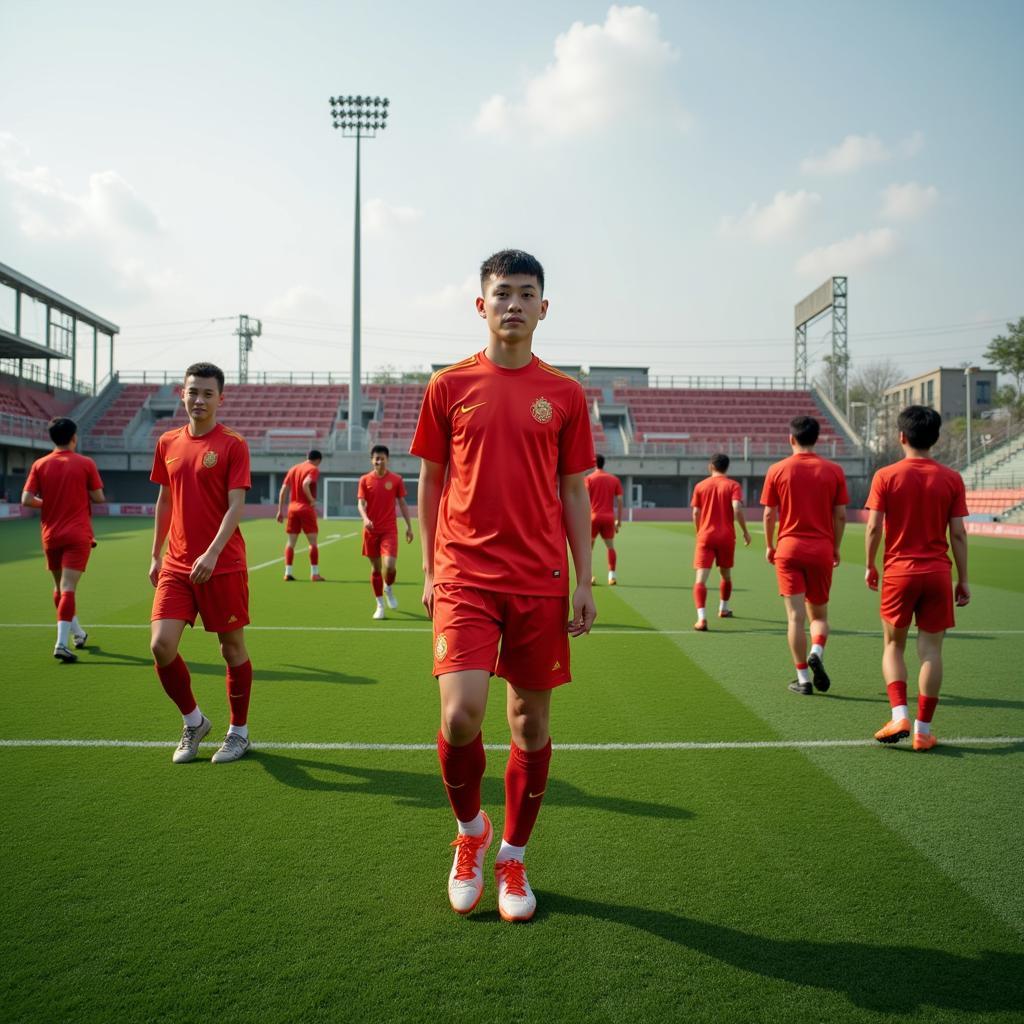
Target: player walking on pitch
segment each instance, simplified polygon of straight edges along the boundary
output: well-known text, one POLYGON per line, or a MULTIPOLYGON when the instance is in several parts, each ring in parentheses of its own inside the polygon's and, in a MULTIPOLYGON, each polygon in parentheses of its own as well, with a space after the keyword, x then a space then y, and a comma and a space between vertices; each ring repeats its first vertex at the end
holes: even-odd
POLYGON ((769 467, 762 492, 767 560, 775 566, 780 592, 786 606, 788 621, 788 640, 798 676, 788 687, 797 694, 812 695, 814 689, 824 692, 830 688, 830 679, 824 668, 824 650, 828 636, 827 612, 833 568, 839 564, 841 541, 845 527, 845 507, 849 500, 844 472, 839 465, 817 455, 813 449, 821 430, 817 420, 806 415, 791 420, 789 441, 793 455, 769 467), (811 651, 807 655, 806 619, 810 619, 811 651), (776 524, 779 531, 777 549, 775 545, 776 524))
MULTIPOLYGON (((592 550, 598 535, 602 537, 607 549, 608 575, 608 585, 613 586, 617 584, 617 552, 615 548, 615 536, 621 527, 624 502, 622 484, 618 477, 604 471, 605 457, 600 454, 596 456, 597 469, 584 478, 591 506, 591 544, 592 550)), ((596 582, 592 576, 591 585, 596 582)))
POLYGON ((69 418, 57 417, 50 420, 48 428, 55 449, 32 464, 21 498, 22 506, 40 509, 42 543, 46 560, 54 582, 53 600, 57 613, 57 635, 53 655, 59 662, 72 663, 78 659, 69 646, 69 640, 79 649, 85 646, 88 635, 79 622, 76 612, 76 589, 95 543, 91 521, 91 502, 105 502, 102 481, 93 460, 77 453, 77 425, 69 418))
POLYGON ((413 536, 409 511, 405 498, 407 493, 401 476, 389 471, 389 448, 378 443, 371 450, 372 471, 364 475, 359 481, 357 497, 358 507, 364 526, 362 551, 371 564, 371 583, 376 603, 372 618, 379 621, 385 618, 385 599, 389 608, 393 610, 398 608, 398 602, 393 590, 398 552, 397 525, 395 506, 396 499, 406 525, 405 536, 407 543, 411 543, 413 536))
POLYGON ((883 622, 884 649, 882 668, 892 711, 891 720, 874 734, 881 743, 896 743, 910 734, 905 646, 912 617, 918 626, 917 647, 921 664, 918 679, 918 713, 914 725, 913 750, 926 752, 937 744, 930 725, 938 701, 943 672, 942 647, 946 630, 955 625, 953 589, 947 547, 947 532, 957 571, 955 605, 966 606, 970 599, 967 569, 967 536, 964 519, 968 512, 962 475, 936 462, 929 453, 938 439, 942 416, 925 406, 911 406, 900 412, 897 422, 904 459, 875 472, 866 507, 870 510, 866 531, 866 586, 877 591, 879 582, 876 560, 884 529, 885 544, 880 614, 883 622))
POLYGON ((422 459, 418 498, 425 577, 423 602, 434 623, 433 673, 440 684, 441 724, 437 742, 442 778, 459 827, 447 890, 453 910, 466 915, 477 906, 483 891, 483 860, 492 840, 492 824, 480 804, 485 755, 481 731, 492 673, 507 680, 507 714, 513 738, 505 774, 505 823, 495 867, 499 912, 506 921, 529 921, 537 902, 525 874, 525 851, 546 789, 551 753, 549 722, 552 688, 570 681, 568 638, 589 632, 596 614, 591 587, 590 505, 583 476, 594 464, 593 442, 584 392, 579 383, 531 354, 534 331, 547 312, 542 265, 532 256, 517 250, 503 250, 483 262, 477 310, 489 327, 486 350, 434 374, 426 391, 411 452, 422 459), (566 539, 572 552, 577 582, 570 620, 566 539))
POLYGON ((710 476, 695 486, 691 502, 696 534, 696 542, 694 558, 695 580, 693 595, 698 617, 693 629, 700 631, 708 630, 706 613, 707 583, 712 566, 717 564, 720 576, 720 598, 718 615, 722 618, 733 617, 729 605, 732 589, 731 571, 733 566, 736 540, 734 522, 739 524, 742 531, 745 545, 749 546, 751 541, 742 506, 742 493, 739 483, 725 475, 730 463, 729 455, 719 453, 712 456, 708 466, 710 476))
POLYGON ((325 579, 319 574, 318 551, 318 528, 316 512, 316 493, 322 454, 319 450, 313 449, 308 452, 306 461, 291 467, 285 475, 279 494, 279 505, 276 522, 286 522, 285 581, 294 581, 293 566, 296 542, 300 532, 305 534, 309 547, 311 582, 321 582, 325 579), (289 500, 285 519, 285 500, 287 496, 289 500))
POLYGON ((217 413, 223 399, 224 373, 211 363, 195 363, 186 370, 181 396, 189 418, 186 426, 164 433, 156 445, 151 480, 161 486, 156 505, 150 579, 156 589, 151 618, 151 648, 161 685, 184 717, 183 734, 171 760, 178 764, 192 761, 211 726, 192 693, 190 672, 178 651, 185 625, 193 626, 198 613, 207 632, 216 632, 226 667, 226 684, 231 720, 226 739, 212 757, 213 764, 239 760, 249 748, 247 718, 252 682, 252 666, 244 641, 244 626, 249 623, 246 550, 238 525, 243 515, 246 490, 251 486, 249 452, 245 439, 217 422, 217 413), (167 556, 161 553, 169 536, 167 556))

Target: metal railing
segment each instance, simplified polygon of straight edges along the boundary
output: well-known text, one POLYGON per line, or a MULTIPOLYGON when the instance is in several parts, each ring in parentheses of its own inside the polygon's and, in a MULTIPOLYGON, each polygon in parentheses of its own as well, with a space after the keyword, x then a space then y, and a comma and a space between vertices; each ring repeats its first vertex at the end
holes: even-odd
POLYGON ((36 439, 49 440, 48 427, 48 421, 31 417, 8 413, 0 413, 0 434, 10 436, 36 439))

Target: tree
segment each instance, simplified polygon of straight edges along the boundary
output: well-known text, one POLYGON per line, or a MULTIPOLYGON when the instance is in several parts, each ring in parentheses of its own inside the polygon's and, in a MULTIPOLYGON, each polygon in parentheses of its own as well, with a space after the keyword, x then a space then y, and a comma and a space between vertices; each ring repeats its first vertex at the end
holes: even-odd
POLYGON ((852 374, 850 384, 850 393, 851 401, 864 402, 876 411, 880 409, 884 392, 906 378, 901 367, 890 359, 883 359, 858 367, 852 374))
POLYGON ((1024 392, 1024 316, 1015 323, 1007 323, 1007 335, 1000 335, 992 339, 985 353, 986 359, 1000 371, 1014 377, 1016 395, 1021 396, 1024 392))

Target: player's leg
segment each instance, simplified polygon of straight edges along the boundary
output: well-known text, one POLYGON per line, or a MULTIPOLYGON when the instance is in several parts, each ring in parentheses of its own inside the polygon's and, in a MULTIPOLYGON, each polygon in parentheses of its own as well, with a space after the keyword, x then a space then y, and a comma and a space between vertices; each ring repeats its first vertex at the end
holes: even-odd
POLYGON ((222 745, 211 759, 212 763, 223 763, 239 760, 250 747, 247 721, 253 678, 253 667, 245 644, 244 627, 235 630, 218 632, 220 652, 226 664, 226 689, 229 706, 230 722, 227 734, 222 745))
POLYGON ((805 594, 801 592, 796 594, 783 595, 787 616, 787 639, 797 674, 797 679, 788 685, 792 692, 806 695, 814 694, 807 659, 807 652, 805 594))
MULTIPOLYGON (((191 687, 191 677, 187 666, 179 653, 180 640, 188 621, 184 619, 158 618, 151 622, 151 650, 154 660, 156 673, 166 694, 175 704, 182 716, 183 730, 179 743, 172 757, 173 763, 186 763, 195 759, 201 741, 211 730, 211 723, 199 708, 191 687)), ((154 603, 154 612, 159 614, 158 606, 154 603)))
MULTIPOLYGON (((57 608, 57 637, 53 656, 62 661, 73 661, 77 660, 69 648, 73 627, 77 619, 76 610, 76 588, 82 574, 81 570, 74 569, 65 564, 61 568, 59 587, 60 595, 57 608)), ((78 632, 81 633, 80 625, 78 632)))
POLYGON ((305 532, 305 534, 309 547, 310 575, 311 581, 319 582, 324 580, 319 571, 318 531, 314 530, 305 532))
POLYGON ((384 597, 388 608, 393 610, 398 608, 398 600, 394 593, 393 588, 397 573, 397 554, 382 554, 382 563, 384 586, 384 597))
POLYGON ((286 535, 286 545, 284 554, 285 564, 284 577, 285 581, 294 581, 294 571, 293 567, 296 543, 299 535, 297 531, 293 533, 289 531, 286 535))
POLYGON ((720 581, 719 588, 720 592, 719 611, 718 610, 719 617, 726 618, 732 617, 732 612, 729 606, 732 590, 732 568, 720 565, 719 570, 720 581))
POLYGON ((368 557, 371 569, 370 581, 375 600, 375 608, 372 618, 379 620, 385 618, 384 587, 381 556, 377 554, 368 557))
POLYGON ((708 557, 703 547, 699 545, 695 555, 695 580, 693 588, 693 599, 697 614, 697 620, 693 628, 698 631, 707 631, 707 621, 706 605, 707 599, 707 582, 710 575, 713 556, 708 557), (707 565, 701 564, 706 561, 707 565))
POLYGON ((806 612, 810 625, 811 647, 807 660, 811 672, 814 688, 825 693, 830 687, 831 681, 824 667, 824 649, 829 630, 827 617, 828 603, 819 603, 806 598, 806 612))
POLYGON ((602 530, 602 538, 606 547, 608 570, 608 584, 611 586, 617 585, 617 552, 615 548, 615 542, 614 521, 605 524, 602 530))
POLYGON ((883 619, 883 645, 882 670, 891 709, 891 720, 875 733, 875 738, 882 743, 896 743, 910 734, 910 725, 907 701, 907 672, 905 658, 905 649, 909 626, 909 617, 905 625, 900 625, 883 619))
POLYGON ((945 632, 925 632, 918 623, 917 648, 920 661, 918 688, 918 711, 914 726, 913 749, 918 752, 930 749, 937 743, 931 731, 931 723, 938 702, 943 676, 942 648, 945 632))
MULTIPOLYGON (((591 547, 593 552, 596 544, 596 540, 600 532, 600 525, 598 521, 592 517, 591 520, 591 547)), ((596 585, 596 577, 592 575, 590 581, 592 586, 596 585)))

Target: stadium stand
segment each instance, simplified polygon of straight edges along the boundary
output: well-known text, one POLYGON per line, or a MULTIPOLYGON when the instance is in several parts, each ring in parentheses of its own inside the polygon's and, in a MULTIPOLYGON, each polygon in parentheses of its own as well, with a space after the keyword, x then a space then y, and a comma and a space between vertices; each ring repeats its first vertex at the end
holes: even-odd
POLYGON ((1011 510, 1024 503, 1024 487, 1004 488, 969 490, 966 493, 968 509, 970 514, 999 516, 1011 510))
POLYGON ((67 415, 74 406, 74 400, 65 399, 30 385, 5 376, 0 376, 0 433, 29 438, 48 438, 47 423, 54 416, 67 415))
POLYGON ((148 384, 125 384, 113 401, 91 427, 89 433, 94 436, 122 436, 129 425, 141 411, 143 405, 148 398, 159 390, 158 385, 148 384))

